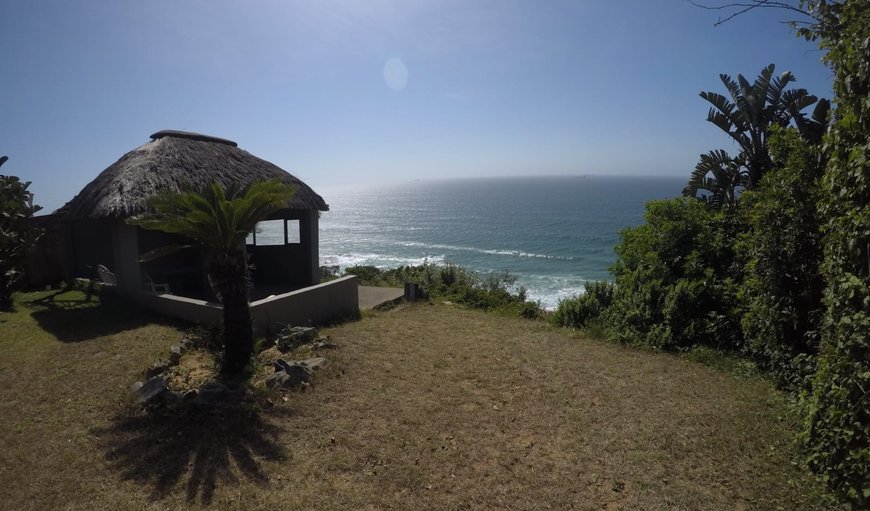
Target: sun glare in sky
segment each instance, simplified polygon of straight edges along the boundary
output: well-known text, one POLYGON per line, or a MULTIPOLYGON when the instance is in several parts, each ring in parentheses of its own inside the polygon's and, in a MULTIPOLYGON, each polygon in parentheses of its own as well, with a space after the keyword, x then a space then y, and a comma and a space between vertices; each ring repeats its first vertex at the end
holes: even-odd
POLYGON ((386 62, 383 69, 384 80, 391 89, 399 91, 406 87, 408 80, 408 70, 404 63, 399 58, 389 58, 386 62))

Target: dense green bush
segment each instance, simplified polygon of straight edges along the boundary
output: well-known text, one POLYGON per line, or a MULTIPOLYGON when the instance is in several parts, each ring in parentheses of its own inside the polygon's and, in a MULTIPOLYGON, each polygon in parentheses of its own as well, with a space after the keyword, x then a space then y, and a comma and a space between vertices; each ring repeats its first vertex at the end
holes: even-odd
POLYGON ((749 230, 742 235, 739 247, 746 261, 744 290, 746 309, 742 322, 747 351, 762 369, 772 374, 780 386, 794 389, 806 387, 810 376, 815 372, 815 356, 818 350, 820 322, 823 311, 822 297, 824 285, 820 270, 822 247, 819 214, 817 208, 822 170, 818 146, 812 146, 799 136, 795 129, 777 130, 770 143, 771 155, 776 166, 765 175, 757 189, 744 193, 742 205, 748 216, 749 230))
POLYGON ((415 266, 402 266, 390 269, 382 269, 372 266, 360 266, 348 267, 344 273, 356 275, 361 285, 392 287, 402 287, 408 282, 419 284, 429 295, 441 297, 458 293, 467 287, 482 286, 482 281, 479 276, 459 266, 447 263, 443 265, 427 264, 415 266))
POLYGON ((621 342, 646 344, 658 349, 675 350, 701 345, 722 349, 739 348, 742 336, 736 312, 735 259, 733 239, 740 228, 738 218, 729 211, 713 211, 697 200, 682 198, 647 202, 645 217, 646 223, 638 227, 624 230, 616 250, 619 259, 611 268, 616 286, 612 305, 603 314, 608 334, 621 342))
POLYGON ((356 275, 362 285, 403 287, 406 282, 419 284, 429 297, 460 303, 470 307, 488 310, 499 310, 529 318, 535 318, 541 315, 540 307, 535 303, 527 301, 525 289, 516 287, 516 277, 506 272, 496 272, 485 275, 480 275, 459 266, 447 263, 443 265, 427 264, 416 266, 403 266, 391 269, 380 269, 373 266, 356 266, 347 268, 346 273, 356 275))
MULTIPOLYGON (((31 182, 23 182, 16 176, 0 175, 0 311, 9 310, 12 306, 12 292, 23 284, 23 264, 33 245, 43 232, 31 226, 30 219, 42 207, 33 205, 33 194, 27 190, 31 182)), ((0 167, 9 159, 3 155, 0 159, 0 167)))
POLYGON ((575 328, 583 328, 598 323, 602 314, 612 303, 615 291, 613 284, 606 281, 587 281, 584 285, 585 293, 577 296, 559 301, 558 305, 550 318, 551 323, 557 326, 575 328))
POLYGON ((834 71, 836 122, 826 141, 831 154, 823 182, 824 196, 821 202, 821 214, 826 221, 823 270, 827 285, 825 295, 826 312, 823 324, 818 370, 814 379, 805 438, 811 465, 831 487, 857 508, 870 509, 870 3, 865 0, 847 0, 841 3, 814 2, 818 24, 804 32, 811 37, 821 36, 821 48, 828 50, 825 58, 834 71))
MULTIPOLYGON (((801 136, 788 129, 774 136, 767 147, 762 136, 755 155, 765 163, 747 184, 749 192, 739 197, 730 190, 740 170, 723 153, 716 178, 725 178, 724 200, 711 201, 735 206, 717 211, 697 201, 674 200, 648 202, 645 225, 624 231, 617 249, 618 259, 611 269, 616 279, 613 303, 600 315, 609 335, 621 341, 642 343, 661 349, 714 348, 743 349, 783 385, 801 389, 807 412, 804 440, 810 465, 850 507, 870 510, 870 3, 865 0, 804 0, 800 8, 815 21, 800 25, 799 34, 818 40, 835 75, 834 124, 821 147, 811 146, 818 143, 827 126, 829 102, 820 100, 810 119, 800 112, 800 101, 788 112, 801 136)), ((782 92, 767 68, 755 85, 723 79, 733 98, 746 104, 731 109, 724 97, 713 97, 710 119, 737 140, 745 130, 747 117, 740 112, 761 109, 776 116, 780 108, 766 108, 752 89, 760 86, 770 101, 769 83, 776 85, 775 96, 782 92)), ((584 322, 596 312, 586 299, 566 304, 559 320, 573 316, 584 322)), ((697 171, 696 188, 718 190, 703 168, 697 171)), ((753 157, 743 143, 743 159, 753 157)))
POLYGON ((383 273, 380 269, 374 266, 358 265, 357 266, 349 267, 345 270, 345 273, 355 275, 361 285, 380 286, 389 286, 395 284, 392 282, 384 282, 383 273))

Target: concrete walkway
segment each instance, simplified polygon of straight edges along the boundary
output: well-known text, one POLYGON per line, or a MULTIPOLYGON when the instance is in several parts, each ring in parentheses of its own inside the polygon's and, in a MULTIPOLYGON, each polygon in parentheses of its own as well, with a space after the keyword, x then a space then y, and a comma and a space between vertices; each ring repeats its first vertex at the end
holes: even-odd
POLYGON ((368 286, 358 286, 359 309, 372 309, 377 306, 404 296, 404 290, 400 288, 372 287, 368 286))

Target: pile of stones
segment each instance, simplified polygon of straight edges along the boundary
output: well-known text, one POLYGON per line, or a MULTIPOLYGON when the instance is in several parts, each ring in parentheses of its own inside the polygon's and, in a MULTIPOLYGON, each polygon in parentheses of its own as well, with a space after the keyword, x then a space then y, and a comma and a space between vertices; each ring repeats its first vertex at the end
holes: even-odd
MULTIPOLYGON (((288 361, 282 358, 277 359, 274 363, 274 373, 267 377, 265 382, 267 387, 271 389, 296 387, 308 385, 314 373, 327 365, 327 359, 323 357, 315 357, 302 360, 288 361)), ((277 349, 283 353, 305 347, 309 347, 311 351, 336 348, 327 337, 318 337, 316 329, 311 327, 294 327, 288 326, 279 333, 276 342, 277 349)))
POLYGON ((231 388, 224 383, 216 382, 208 382, 198 389, 193 389, 182 392, 169 390, 167 378, 171 368, 178 365, 183 355, 193 347, 193 342, 185 339, 170 347, 168 358, 156 361, 144 372, 145 380, 134 383, 131 388, 131 392, 136 403, 148 407, 155 407, 187 403, 202 407, 211 407, 229 403, 239 402, 245 398, 247 392, 245 388, 231 388))
MULTIPOLYGON (((240 402, 246 398, 251 391, 247 387, 233 388, 221 382, 208 382, 200 388, 180 392, 171 390, 168 386, 168 373, 173 367, 178 365, 183 355, 193 347, 193 341, 185 339, 170 347, 168 358, 156 361, 144 372, 144 381, 138 381, 130 388, 133 398, 137 404, 148 407, 156 407, 181 403, 188 403, 202 407, 210 407, 240 402)), ((323 357, 314 357, 301 360, 287 360, 280 358, 274 362, 274 373, 268 376, 264 382, 269 389, 304 387, 309 384, 314 373, 327 365, 327 359, 323 357)), ((288 326, 279 333, 275 346, 283 353, 303 348, 313 351, 337 348, 327 337, 318 337, 316 328, 307 327, 292 327, 288 326)))

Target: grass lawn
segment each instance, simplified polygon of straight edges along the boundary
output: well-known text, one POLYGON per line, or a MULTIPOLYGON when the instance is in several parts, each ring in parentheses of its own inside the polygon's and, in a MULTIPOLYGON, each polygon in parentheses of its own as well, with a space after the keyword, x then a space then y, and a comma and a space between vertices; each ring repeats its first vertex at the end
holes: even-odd
POLYGON ((760 378, 738 378, 694 362, 594 341, 532 321, 500 317, 443 305, 417 305, 381 313, 325 331, 339 348, 324 353, 331 362, 307 391, 272 396, 276 405, 162 415, 133 412, 125 392, 143 370, 183 335, 183 326, 162 321, 115 300, 86 300, 82 292, 18 294, 16 313, 0 315, 0 509, 172 509, 203 506, 220 509, 827 509, 820 485, 796 465, 794 417, 783 396, 760 378))

